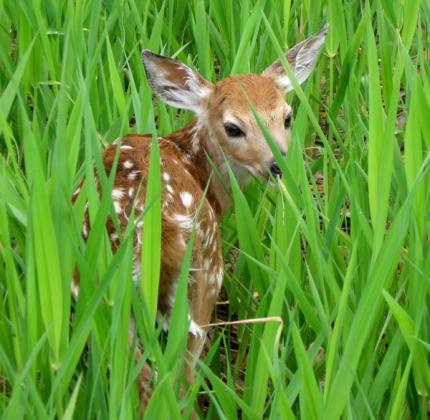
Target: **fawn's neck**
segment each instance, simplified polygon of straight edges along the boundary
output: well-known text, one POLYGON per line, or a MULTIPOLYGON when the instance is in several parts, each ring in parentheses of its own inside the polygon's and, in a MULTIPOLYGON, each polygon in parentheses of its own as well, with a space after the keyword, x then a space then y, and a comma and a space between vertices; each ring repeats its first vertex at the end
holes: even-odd
MULTIPOLYGON (((210 178, 210 183, 207 195, 208 199, 220 217, 231 207, 232 201, 230 183, 226 163, 221 148, 216 140, 205 125, 200 123, 197 119, 194 119, 182 128, 166 136, 166 138, 178 145, 182 150, 190 162, 187 168, 198 181, 204 190, 210 178)), ((241 172, 241 168, 235 167, 234 163, 230 162, 230 165, 240 181, 245 176, 241 172)))

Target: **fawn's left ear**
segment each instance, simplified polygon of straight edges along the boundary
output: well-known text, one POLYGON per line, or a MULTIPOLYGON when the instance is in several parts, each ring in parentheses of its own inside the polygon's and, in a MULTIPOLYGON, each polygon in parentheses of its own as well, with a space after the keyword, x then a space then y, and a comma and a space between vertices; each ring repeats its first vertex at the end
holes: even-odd
MULTIPOLYGON (((316 62, 325 40, 328 30, 328 25, 325 25, 319 33, 303 41, 287 51, 285 54, 287 60, 299 84, 303 83, 311 74, 315 66, 316 62)), ((277 60, 265 70, 262 75, 274 81, 280 88, 286 92, 291 91, 293 88, 292 84, 280 60, 277 60)))
POLYGON ((165 101, 169 105, 179 108, 193 111, 197 114, 201 112, 204 100, 210 93, 212 89, 212 85, 199 74, 184 64, 171 58, 155 54, 148 50, 142 51, 142 58, 146 72, 148 81, 152 88, 155 94, 165 101))

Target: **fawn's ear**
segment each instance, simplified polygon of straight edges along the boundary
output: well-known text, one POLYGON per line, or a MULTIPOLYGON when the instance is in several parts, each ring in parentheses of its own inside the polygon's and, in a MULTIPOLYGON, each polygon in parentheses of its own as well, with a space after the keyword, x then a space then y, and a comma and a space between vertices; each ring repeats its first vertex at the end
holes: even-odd
POLYGON ((196 72, 184 64, 171 58, 155 54, 145 49, 142 53, 142 58, 146 72, 148 81, 152 88, 155 94, 165 101, 169 105, 179 108, 193 111, 197 114, 201 112, 204 98, 210 94, 212 87, 211 83, 206 80, 196 72))
MULTIPOLYGON (((325 25, 319 33, 303 41, 287 51, 285 54, 287 60, 299 84, 303 83, 307 79, 314 69, 318 56, 323 45, 328 31, 328 25, 325 25)), ((293 88, 292 84, 280 60, 277 60, 264 71, 262 75, 274 81, 280 88, 286 92, 291 91, 293 88)))

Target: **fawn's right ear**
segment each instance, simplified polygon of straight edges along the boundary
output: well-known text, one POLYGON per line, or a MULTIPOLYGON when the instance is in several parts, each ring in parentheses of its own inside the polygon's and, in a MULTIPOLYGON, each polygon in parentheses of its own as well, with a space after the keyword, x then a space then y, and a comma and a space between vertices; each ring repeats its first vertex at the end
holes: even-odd
POLYGON ((167 57, 155 54, 148 50, 142 51, 142 57, 148 81, 154 92, 158 96, 168 104, 175 107, 193 111, 197 114, 201 112, 203 101, 211 92, 212 88, 212 84, 206 80, 196 72, 184 64, 180 62, 167 57))

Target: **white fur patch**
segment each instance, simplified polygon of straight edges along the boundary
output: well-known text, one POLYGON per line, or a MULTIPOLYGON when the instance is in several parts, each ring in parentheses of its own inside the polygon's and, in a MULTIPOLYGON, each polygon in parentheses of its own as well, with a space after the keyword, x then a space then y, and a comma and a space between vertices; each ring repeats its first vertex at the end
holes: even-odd
POLYGON ((155 93, 163 99, 166 103, 179 108, 188 109, 198 113, 201 111, 201 107, 202 99, 210 94, 211 89, 202 82, 194 71, 184 64, 172 61, 173 68, 168 71, 164 69, 163 65, 159 64, 159 60, 149 55, 143 55, 143 58, 149 81, 155 93), (179 82, 176 80, 182 80, 179 82))
POLYGON ((123 166, 126 169, 131 169, 134 165, 135 164, 131 161, 129 160, 125 160, 127 161, 124 161, 123 166))
POLYGON ((157 324, 162 325, 162 328, 164 332, 168 332, 169 328, 169 322, 167 318, 159 311, 157 311, 157 315, 156 320, 157 320, 157 324))
POLYGON ((186 215, 178 214, 174 214, 172 218, 177 224, 180 228, 189 230, 192 229, 193 225, 194 222, 193 217, 186 215))
POLYGON ((119 148, 122 150, 129 150, 133 149, 133 147, 129 145, 125 145, 127 144, 123 145, 119 148))
POLYGON ((163 180, 167 182, 170 180, 170 176, 167 172, 163 172, 163 180))
POLYGON ((140 281, 141 273, 141 266, 140 262, 134 261, 133 263, 133 267, 132 278, 134 283, 136 284, 140 281))
POLYGON ((184 236, 181 234, 178 235, 179 241, 179 242, 183 248, 186 248, 186 244, 184 236))
POLYGON ((192 320, 191 321, 189 327, 189 332, 195 336, 196 337, 200 337, 200 338, 204 337, 206 333, 197 323, 192 320))
POLYGON ((124 195, 124 191, 120 189, 113 189, 111 195, 113 200, 120 200, 122 199, 124 195))
POLYGON ((216 280, 218 288, 220 288, 222 284, 224 275, 223 267, 219 266, 216 274, 216 280))
POLYGON ((166 184, 166 189, 169 193, 173 194, 174 191, 170 184, 166 184))
POLYGON ((197 153, 201 148, 199 133, 202 127, 202 117, 201 117, 197 119, 196 123, 193 127, 191 131, 191 149, 193 153, 197 153))
POLYGON ((113 204, 114 204, 114 208, 116 213, 119 214, 122 212, 122 208, 120 202, 118 201, 114 201, 113 204))
POLYGON ((183 204, 186 208, 192 207, 191 206, 193 202, 193 198, 192 194, 186 191, 184 191, 180 193, 180 197, 183 204))
POLYGON ((224 125, 229 124, 235 125, 236 126, 240 128, 242 125, 242 123, 233 116, 229 114, 225 114, 223 118, 223 121, 224 125))
POLYGON ((137 245, 138 246, 140 247, 142 244, 142 230, 138 230, 136 235, 137 245))
POLYGON ((88 226, 86 220, 83 224, 82 229, 82 234, 84 238, 87 238, 88 236, 88 226))
POLYGON ((130 172, 128 175, 128 179, 130 180, 134 180, 138 177, 139 171, 132 171, 134 172, 130 172))
POLYGON ((71 285, 71 290, 72 296, 76 299, 78 298, 79 294, 79 284, 76 284, 74 280, 72 280, 71 285))

